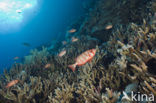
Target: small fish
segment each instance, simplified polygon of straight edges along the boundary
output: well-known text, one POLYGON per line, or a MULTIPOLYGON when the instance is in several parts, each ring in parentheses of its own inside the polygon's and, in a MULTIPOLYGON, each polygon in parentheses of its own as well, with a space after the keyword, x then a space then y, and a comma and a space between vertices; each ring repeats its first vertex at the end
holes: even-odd
POLYGON ((81 66, 87 63, 88 62, 90 62, 92 60, 96 53, 96 49, 91 49, 89 50, 88 50, 78 56, 75 60, 76 61, 75 64, 73 64, 68 66, 71 70, 72 68, 73 73, 74 72, 77 65, 80 66, 81 66))
POLYGON ((18 83, 20 81, 18 80, 13 80, 7 84, 6 87, 7 88, 8 88, 18 83))
POLYGON ((64 56, 66 54, 66 50, 62 50, 58 55, 60 57, 64 56))
POLYGON ((112 28, 113 27, 110 23, 110 25, 108 25, 104 28, 108 30, 112 28))
POLYGON ((72 37, 72 40, 70 41, 74 42, 78 41, 78 38, 72 37))
POLYGON ((46 69, 50 67, 52 65, 49 63, 45 65, 44 68, 46 69))
POLYGON ((62 41, 62 44, 65 45, 68 43, 66 41, 62 41))
POLYGON ((14 57, 14 60, 18 60, 20 58, 18 57, 14 57))
POLYGON ((76 32, 76 29, 72 29, 67 32, 72 33, 76 32))
POLYGON ((21 44, 25 45, 24 46, 30 47, 31 45, 28 43, 25 42, 21 44))

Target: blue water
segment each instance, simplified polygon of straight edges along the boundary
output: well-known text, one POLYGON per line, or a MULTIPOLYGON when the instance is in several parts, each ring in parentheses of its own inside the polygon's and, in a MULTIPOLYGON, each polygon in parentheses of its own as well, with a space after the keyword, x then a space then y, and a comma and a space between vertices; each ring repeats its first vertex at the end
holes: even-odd
POLYGON ((17 57, 23 58, 23 56, 28 55, 30 50, 43 44, 50 42, 55 39, 57 39, 61 35, 62 39, 65 35, 66 30, 69 25, 80 16, 83 15, 84 11, 83 12, 82 2, 85 0, 40 0, 38 4, 38 6, 32 13, 29 9, 28 13, 26 13, 25 12, 23 21, 19 24, 15 24, 16 28, 9 28, 7 29, 8 26, 6 25, 5 24, 3 28, 0 28, 0 72, 2 72, 4 68, 8 68, 15 62, 14 57, 19 56, 17 57), (28 47, 21 44, 24 42, 27 42, 32 46, 28 47), (5 28, 6 29, 5 31, 1 30, 5 28))

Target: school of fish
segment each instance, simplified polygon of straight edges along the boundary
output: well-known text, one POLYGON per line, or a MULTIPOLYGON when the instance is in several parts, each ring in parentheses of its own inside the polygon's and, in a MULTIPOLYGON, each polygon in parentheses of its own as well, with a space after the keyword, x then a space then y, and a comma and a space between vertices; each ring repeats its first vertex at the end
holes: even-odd
MULTIPOLYGON (((92 60, 96 53, 96 49, 92 49, 88 50, 79 55, 75 60, 75 63, 71 65, 68 65, 69 68, 74 72, 76 68, 76 66, 81 66, 87 63, 88 62, 90 62, 92 60)), ((13 80, 11 81, 4 87, 9 88, 15 85, 20 81, 18 80, 13 80)), ((66 54, 66 50, 65 49, 61 51, 58 55, 60 57, 64 56, 66 54)), ((78 38, 72 37, 71 42, 75 42, 78 41, 78 38)), ((50 67, 52 65, 49 63, 44 66, 45 69, 50 67)), ((68 32, 72 33, 76 32, 76 29, 72 29, 68 32)), ((62 42, 63 46, 64 45, 68 43, 65 41, 62 42)), ((14 57, 14 60, 18 60, 20 58, 18 57, 14 57)), ((26 43, 22 43, 27 46, 29 45, 26 43)))

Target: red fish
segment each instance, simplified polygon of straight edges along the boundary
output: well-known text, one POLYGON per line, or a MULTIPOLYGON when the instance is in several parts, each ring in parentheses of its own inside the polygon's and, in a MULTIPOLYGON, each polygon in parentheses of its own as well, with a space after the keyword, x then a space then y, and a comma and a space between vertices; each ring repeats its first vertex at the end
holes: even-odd
POLYGON ((68 66, 71 70, 72 68, 73 73, 75 70, 76 66, 81 66, 85 64, 86 64, 86 63, 91 61, 95 55, 96 51, 96 49, 92 49, 85 51, 85 52, 78 56, 75 60, 76 61, 75 64, 73 64, 68 66))
POLYGON ((78 38, 72 37, 72 40, 70 41, 74 42, 78 41, 78 38))
POLYGON ((108 25, 104 28, 108 30, 112 28, 114 26, 112 25, 108 25))
POLYGON ((60 57, 64 56, 66 54, 66 50, 62 50, 58 55, 60 57))
POLYGON ((76 32, 76 29, 72 29, 67 32, 72 33, 76 32))
POLYGON ((50 67, 52 65, 49 63, 45 65, 44 68, 46 69, 50 67))
POLYGON ((18 83, 20 81, 18 80, 13 80, 7 84, 6 87, 7 88, 8 88, 18 83))

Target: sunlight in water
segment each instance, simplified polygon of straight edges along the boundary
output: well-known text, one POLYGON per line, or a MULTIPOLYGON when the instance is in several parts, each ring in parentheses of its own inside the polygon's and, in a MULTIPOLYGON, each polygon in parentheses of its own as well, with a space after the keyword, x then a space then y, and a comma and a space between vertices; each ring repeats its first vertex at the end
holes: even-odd
POLYGON ((37 0, 0 0, 0 25, 7 24, 19 23, 20 22, 23 20, 23 12, 27 9, 34 8, 32 7, 36 6, 37 2, 37 0))

